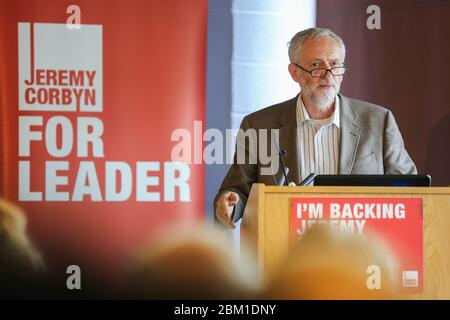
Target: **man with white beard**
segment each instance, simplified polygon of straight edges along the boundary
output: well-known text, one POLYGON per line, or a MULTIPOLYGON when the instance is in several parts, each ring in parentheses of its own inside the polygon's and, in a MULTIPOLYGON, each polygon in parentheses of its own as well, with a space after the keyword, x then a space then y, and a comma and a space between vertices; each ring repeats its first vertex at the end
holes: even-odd
MULTIPOLYGON (((340 86, 347 68, 345 64, 345 46, 341 38, 330 30, 321 28, 312 28, 298 32, 291 40, 289 46, 290 63, 288 67, 291 78, 300 85, 300 94, 295 98, 245 116, 240 127, 244 130, 279 129, 279 138, 276 144, 283 155, 284 164, 289 168, 289 180, 297 184, 310 174, 417 174, 416 167, 405 149, 402 137, 392 114, 388 109, 366 102, 343 96, 339 92, 340 86)), ((234 223, 242 217, 252 183, 276 184, 283 173, 280 166, 271 175, 263 174, 261 170, 265 166, 259 159, 254 163, 237 163, 235 154, 235 160, 228 172, 215 199, 215 217, 226 226, 234 228, 234 223)), ((258 154, 257 150, 246 144, 244 139, 242 148, 248 156, 258 154)))

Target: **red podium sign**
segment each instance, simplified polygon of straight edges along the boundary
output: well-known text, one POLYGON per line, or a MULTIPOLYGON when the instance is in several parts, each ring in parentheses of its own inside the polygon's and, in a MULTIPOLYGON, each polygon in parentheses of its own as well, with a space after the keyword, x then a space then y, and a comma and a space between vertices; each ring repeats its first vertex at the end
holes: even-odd
POLYGON ((362 235, 373 234, 387 244, 399 260, 401 273, 400 278, 403 291, 410 292, 421 292, 423 285, 423 231, 422 198, 312 198, 292 198, 291 230, 293 237, 297 238, 302 236, 309 228, 315 225, 328 225, 332 228, 345 233, 362 235))

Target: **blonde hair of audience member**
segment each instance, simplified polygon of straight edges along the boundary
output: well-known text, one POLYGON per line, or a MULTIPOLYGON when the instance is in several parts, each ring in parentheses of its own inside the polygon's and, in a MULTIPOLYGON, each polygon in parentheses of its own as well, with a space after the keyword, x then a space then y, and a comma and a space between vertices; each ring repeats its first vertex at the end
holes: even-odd
POLYGON ((242 251, 240 256, 234 251, 230 236, 212 228, 190 226, 174 227, 170 232, 166 230, 159 233, 158 239, 154 239, 153 244, 145 248, 135 257, 130 279, 133 294, 142 298, 165 299, 238 299, 252 297, 257 289, 255 274, 251 272, 248 256, 242 251))
POLYGON ((387 299, 398 298, 396 291, 397 275, 399 271, 397 259, 385 244, 373 235, 360 236, 341 233, 324 226, 317 226, 310 229, 293 248, 286 260, 281 266, 264 291, 261 297, 271 299, 387 299), (369 277, 374 275, 372 270, 368 271, 368 266, 377 266, 381 269, 380 278, 380 289, 368 288, 369 277))
POLYGON ((28 281, 40 276, 45 272, 45 265, 38 251, 36 250, 28 236, 26 230, 27 219, 20 208, 0 198, 0 283, 4 284, 3 289, 8 286, 10 288, 14 288, 18 289, 19 283, 25 285, 28 281))

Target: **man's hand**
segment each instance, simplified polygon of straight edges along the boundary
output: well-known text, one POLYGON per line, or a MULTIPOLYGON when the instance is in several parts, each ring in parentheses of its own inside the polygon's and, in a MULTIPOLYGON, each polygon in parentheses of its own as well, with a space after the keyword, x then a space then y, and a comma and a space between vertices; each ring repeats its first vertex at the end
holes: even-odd
POLYGON ((236 228, 232 221, 231 217, 234 207, 239 201, 239 195, 234 192, 224 192, 217 201, 215 214, 219 221, 223 222, 227 226, 234 229, 236 228))

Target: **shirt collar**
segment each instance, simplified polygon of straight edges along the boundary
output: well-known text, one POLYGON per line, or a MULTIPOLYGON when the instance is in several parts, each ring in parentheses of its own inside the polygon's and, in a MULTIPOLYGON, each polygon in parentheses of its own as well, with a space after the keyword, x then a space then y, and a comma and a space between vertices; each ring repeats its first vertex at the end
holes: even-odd
MULTIPOLYGON (((299 93, 297 100, 297 107, 296 111, 297 115, 297 124, 298 126, 311 119, 305 107, 301 98, 301 96, 299 93)), ((340 100, 338 95, 336 95, 335 100, 335 109, 332 115, 332 119, 331 123, 336 125, 339 129, 340 125, 340 100)))

